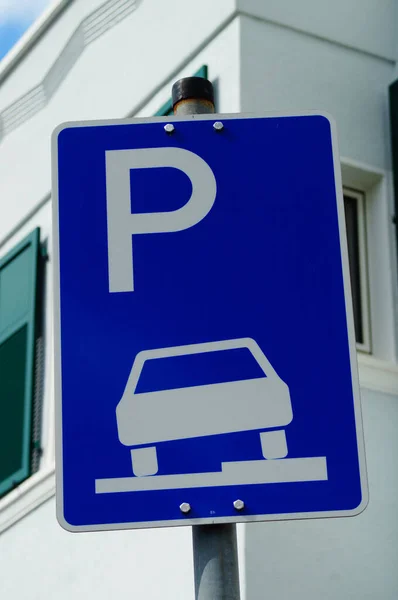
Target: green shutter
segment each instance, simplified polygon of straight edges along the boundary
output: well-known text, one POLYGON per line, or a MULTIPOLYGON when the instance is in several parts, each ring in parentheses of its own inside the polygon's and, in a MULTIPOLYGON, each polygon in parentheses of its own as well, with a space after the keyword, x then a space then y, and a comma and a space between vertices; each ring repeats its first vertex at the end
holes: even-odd
POLYGON ((0 260, 0 497, 31 475, 31 461, 32 437, 31 439, 36 327, 36 306, 39 242, 40 231, 37 229, 0 260))
MULTIPOLYGON (((155 116, 166 116, 171 115, 173 114, 172 99, 170 98, 155 114, 155 116)), ((197 77, 201 77, 207 79, 208 77, 208 69, 207 65, 204 65, 192 76, 197 77)))

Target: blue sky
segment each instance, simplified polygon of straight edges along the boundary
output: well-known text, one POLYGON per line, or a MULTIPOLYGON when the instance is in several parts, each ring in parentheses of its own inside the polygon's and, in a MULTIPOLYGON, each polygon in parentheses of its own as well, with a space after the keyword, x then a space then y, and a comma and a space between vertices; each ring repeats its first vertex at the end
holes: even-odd
POLYGON ((0 0, 0 61, 7 53, 23 34, 26 30, 53 0, 0 0))

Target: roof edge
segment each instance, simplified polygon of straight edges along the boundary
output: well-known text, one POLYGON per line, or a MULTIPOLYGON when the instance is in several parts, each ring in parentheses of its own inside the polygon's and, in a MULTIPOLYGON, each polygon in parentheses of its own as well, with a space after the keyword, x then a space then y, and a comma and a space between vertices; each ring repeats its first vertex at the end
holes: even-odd
POLYGON ((71 4, 74 0, 54 0, 51 4, 33 23, 27 30, 15 45, 5 56, 0 62, 0 85, 2 84, 27 53, 60 15, 67 6, 71 4))

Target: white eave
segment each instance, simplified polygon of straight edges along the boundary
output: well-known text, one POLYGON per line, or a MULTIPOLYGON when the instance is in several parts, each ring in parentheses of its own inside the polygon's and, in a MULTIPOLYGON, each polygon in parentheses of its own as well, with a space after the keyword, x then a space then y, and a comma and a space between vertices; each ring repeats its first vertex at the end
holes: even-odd
POLYGON ((25 55, 35 44, 62 12, 73 0, 54 0, 50 5, 35 22, 31 25, 20 39, 15 45, 0 62, 0 85, 23 58, 25 55))

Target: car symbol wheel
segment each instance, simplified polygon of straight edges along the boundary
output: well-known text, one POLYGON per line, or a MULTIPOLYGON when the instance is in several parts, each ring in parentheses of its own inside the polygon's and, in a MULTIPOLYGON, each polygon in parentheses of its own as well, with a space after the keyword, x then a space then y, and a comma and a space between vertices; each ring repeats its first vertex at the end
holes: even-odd
POLYGON ((158 472, 158 468, 157 451, 155 446, 150 446, 131 450, 132 469, 135 476, 140 477, 145 476, 154 475, 158 472))
POLYGON ((265 431, 260 433, 261 446, 262 450, 263 457, 266 459, 275 459, 284 458, 288 455, 288 451, 285 430, 273 430, 271 431, 265 431))

